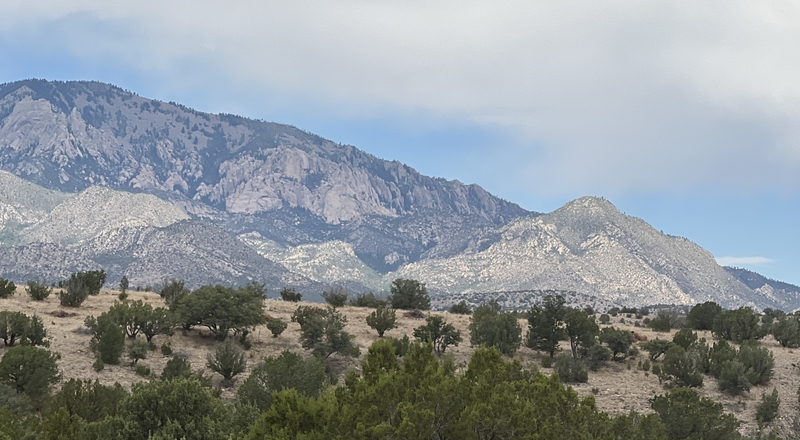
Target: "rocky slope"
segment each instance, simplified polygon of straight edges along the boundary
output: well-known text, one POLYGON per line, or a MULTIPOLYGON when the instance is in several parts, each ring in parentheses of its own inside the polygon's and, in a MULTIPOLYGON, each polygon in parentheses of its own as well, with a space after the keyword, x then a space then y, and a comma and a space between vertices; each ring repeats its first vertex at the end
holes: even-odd
POLYGON ((612 302, 637 306, 655 304, 691 304, 711 300, 730 307, 746 304, 759 307, 797 307, 792 298, 769 297, 748 288, 716 264, 712 255, 687 239, 666 235, 654 229, 642 220, 624 215, 605 199, 586 197, 571 202, 550 214, 519 219, 500 229, 497 237, 483 250, 468 252, 450 258, 425 260, 406 265, 392 275, 426 280, 430 288, 441 291, 478 292, 529 290, 568 290, 596 296, 612 302))
POLYGON ((688 240, 659 233, 642 220, 626 216, 603 199, 581 198, 547 215, 528 212, 473 185, 427 177, 400 163, 382 160, 350 146, 334 143, 290 126, 232 116, 201 113, 177 104, 150 100, 110 85, 92 82, 53 82, 30 80, 0 85, 0 170, 0 203, 0 246, 10 246, 0 274, 54 276, 86 266, 101 265, 116 277, 125 274, 135 283, 150 284, 166 276, 186 279, 192 285, 209 282, 239 283, 256 278, 274 289, 291 283, 317 293, 329 282, 360 290, 385 290, 394 277, 420 278, 437 294, 499 294, 516 291, 511 307, 546 290, 575 292, 582 300, 631 305, 684 304, 713 300, 727 306, 747 305, 792 309, 800 307, 800 296, 768 284, 753 287, 720 268, 709 253, 688 240))
POLYGON ((0 171, 0 202, 21 214, 19 221, 1 228, 0 245, 5 245, 0 260, 0 275, 20 281, 35 279, 53 282, 67 277, 75 271, 103 268, 108 272, 110 282, 116 282, 125 274, 132 284, 143 287, 156 284, 166 277, 186 280, 190 288, 210 283, 241 284, 254 280, 267 284, 268 289, 275 291, 287 285, 307 289, 312 298, 320 293, 323 286, 263 257, 251 248, 211 223, 190 219, 184 212, 152 195, 128 193, 101 187, 90 187, 74 195, 46 190, 4 171, 0 171))
POLYGON ((113 86, 92 82, 53 82, 30 80, 0 85, 0 167, 52 190, 79 191, 94 185, 153 193, 172 202, 191 215, 206 218, 234 233, 257 232, 284 245, 346 238, 366 263, 378 270, 388 270, 419 258, 427 251, 451 253, 458 250, 472 231, 500 225, 527 212, 516 205, 493 196, 478 186, 427 177, 398 162, 384 161, 350 146, 336 144, 293 127, 232 116, 201 113, 179 105, 146 99, 113 86), (292 225, 270 236, 274 222, 292 225), (427 227, 398 229, 397 224, 427 227))

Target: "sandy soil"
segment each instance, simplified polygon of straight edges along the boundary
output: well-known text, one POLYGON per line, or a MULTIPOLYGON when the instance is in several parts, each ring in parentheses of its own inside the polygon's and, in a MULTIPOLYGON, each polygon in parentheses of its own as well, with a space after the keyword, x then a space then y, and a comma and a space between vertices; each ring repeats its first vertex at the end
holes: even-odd
MULTIPOLYGON (((35 314, 42 318, 50 336, 51 350, 61 355, 60 366, 63 378, 97 379, 104 384, 119 383, 127 388, 144 379, 135 373, 126 354, 119 365, 108 365, 100 372, 93 371, 94 356, 89 347, 90 338, 83 324, 85 317, 105 312, 117 299, 118 291, 104 290, 97 296, 91 297, 79 308, 60 307, 56 294, 41 302, 30 300, 20 286, 15 296, 0 300, 0 310, 20 311, 30 315, 35 314), (57 317, 51 313, 62 310, 73 316, 57 317)), ((775 425, 788 427, 798 414, 798 391, 800 376, 797 351, 782 347, 769 335, 761 343, 771 350, 775 358, 774 377, 768 385, 754 388, 748 393, 735 397, 722 393, 713 378, 707 376, 699 393, 721 403, 742 422, 742 432, 750 432, 756 427, 755 410, 762 393, 768 393, 777 388, 781 401, 780 413, 775 425)), ((611 363, 597 372, 590 372, 588 384, 571 384, 581 396, 594 395, 599 409, 614 414, 626 413, 630 411, 649 412, 651 398, 666 391, 656 376, 637 369, 639 362, 647 359, 647 352, 642 351, 639 356, 621 363, 611 363)), ((288 328, 280 337, 274 338, 265 326, 259 326, 251 336, 252 346, 248 353, 248 370, 239 377, 238 384, 265 356, 278 356, 284 349, 304 353, 299 343, 299 325, 290 321, 290 316, 298 305, 324 305, 308 303, 289 303, 268 298, 265 302, 265 313, 288 322, 288 328)), ((175 354, 186 357, 195 369, 205 369, 206 359, 216 343, 207 331, 197 328, 189 331, 177 330, 173 336, 156 336, 153 341, 158 345, 169 341, 175 354)), ((372 309, 344 306, 340 311, 349 320, 345 329, 354 335, 363 355, 371 344, 378 339, 377 333, 366 325, 365 319, 372 309)), ((464 342, 457 347, 448 347, 447 352, 453 355, 457 363, 466 364, 473 350, 469 345, 469 316, 445 314, 448 321, 461 331, 464 342)), ((424 319, 405 317, 398 311, 398 328, 386 332, 386 336, 399 337, 412 334, 414 328, 424 323, 424 319)), ((160 374, 169 358, 157 350, 149 353, 147 358, 138 362, 149 367, 156 375, 160 374)), ((633 320, 626 318, 626 325, 615 322, 614 326, 634 331, 648 338, 671 339, 676 330, 666 334, 632 326, 633 320)), ((359 369, 360 359, 337 358, 335 354, 329 361, 330 367, 341 373, 351 368, 359 369)), ((522 347, 515 356, 526 366, 541 365, 542 354, 522 347)), ((163 306, 163 301, 156 293, 130 292, 130 300, 141 299, 155 306, 163 306)), ((235 399, 235 388, 222 390, 222 397, 231 400, 235 399)), ((700 336, 712 341, 711 332, 700 332, 700 336)), ((569 350, 569 344, 562 341, 562 350, 569 350)), ((524 334, 528 324, 521 320, 524 334)), ((548 374, 553 370, 539 367, 544 372, 548 374)), ((8 349, 0 346, 0 356, 8 349)), ((214 375, 215 384, 222 378, 214 375)))

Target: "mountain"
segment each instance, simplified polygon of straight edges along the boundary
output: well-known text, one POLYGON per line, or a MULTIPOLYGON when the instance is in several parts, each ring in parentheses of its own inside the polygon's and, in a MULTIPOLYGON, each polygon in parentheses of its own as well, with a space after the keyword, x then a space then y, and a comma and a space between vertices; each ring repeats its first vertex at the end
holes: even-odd
POLYGON ((757 307, 792 308, 800 305, 794 298, 769 297, 749 288, 716 264, 713 255, 687 239, 663 234, 640 219, 625 215, 603 198, 585 197, 571 202, 551 213, 540 216, 520 218, 501 228, 492 240, 484 243, 474 251, 443 259, 428 259, 406 265, 391 275, 426 280, 428 287, 436 291, 476 293, 529 290, 563 290, 580 292, 621 304, 636 306, 659 304, 693 304, 706 301, 715 301, 727 307, 749 305, 757 307))
POLYGON ((798 286, 783 282, 770 279, 747 269, 724 266, 722 267, 735 278, 757 292, 767 297, 778 298, 785 301, 789 298, 793 307, 784 310, 791 311, 800 308, 800 286, 798 286))
POLYGON ((199 220, 191 220, 182 210, 152 195, 131 193, 93 186, 75 194, 47 190, 4 171, 0 171, 0 203, 7 207, 7 212, 20 212, 20 219, 2 229, 0 245, 5 245, 0 262, 0 275, 21 281, 32 279, 54 281, 68 277, 71 272, 104 268, 112 281, 126 275, 132 284, 143 287, 156 284, 164 278, 184 279, 191 288, 210 283, 241 284, 254 280, 264 283, 273 293, 286 285, 309 289, 310 299, 317 298, 324 286, 261 256, 253 249, 213 224, 199 220))
POLYGON ((96 82, 51 82, 40 80, 28 80, 0 85, 0 168, 52 190, 75 192, 97 185, 152 194, 168 200, 190 215, 207 219, 233 233, 255 232, 282 245, 342 240, 353 244, 356 254, 375 270, 386 271, 431 255, 455 255, 474 232, 502 225, 528 212, 512 203, 497 198, 476 185, 426 177, 400 162, 382 160, 352 147, 332 142, 290 126, 227 115, 215 115, 198 112, 177 104, 146 99, 116 87, 96 82))
POLYGON ((605 199, 584 196, 549 214, 529 212, 474 185, 423 176, 407 165, 377 158, 354 147, 335 143, 291 126, 233 116, 202 113, 174 103, 150 100, 111 85, 94 82, 55 82, 28 80, 0 85, 0 170, 0 218, 0 246, 5 246, 0 274, 49 278, 100 265, 114 278, 125 274, 134 284, 153 284, 165 277, 184 278, 189 284, 264 282, 273 290, 289 284, 306 289, 305 295, 316 298, 326 285, 337 284, 356 290, 384 291, 396 276, 425 281, 441 306, 453 298, 501 298, 515 308, 550 291, 568 292, 576 303, 602 305, 693 304, 711 299, 727 307, 742 305, 788 309, 800 308, 800 294, 768 283, 756 286, 717 265, 711 254, 687 239, 659 233, 642 220, 624 215, 605 199))

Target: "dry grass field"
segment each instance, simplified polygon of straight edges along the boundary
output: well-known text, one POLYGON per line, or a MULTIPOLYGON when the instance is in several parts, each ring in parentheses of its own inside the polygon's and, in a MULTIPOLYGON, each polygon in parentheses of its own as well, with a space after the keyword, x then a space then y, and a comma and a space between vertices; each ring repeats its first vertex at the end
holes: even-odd
MULTIPOLYGON (((79 308, 60 307, 56 294, 41 302, 30 300, 20 286, 13 297, 0 300, 0 310, 20 311, 30 315, 35 314, 42 318, 50 336, 50 350, 61 354, 60 367, 63 378, 97 379, 104 384, 119 383, 128 389, 134 383, 145 379, 135 373, 126 356, 119 365, 108 365, 100 372, 93 371, 94 356, 89 347, 91 337, 83 325, 85 317, 105 312, 117 299, 118 291, 104 290, 100 295, 91 297, 79 308), (66 312, 66 317, 56 317, 53 312, 66 312)), ((779 417, 774 424, 788 427, 799 414, 797 391, 800 384, 797 350, 783 348, 769 335, 761 343, 771 350, 775 358, 774 377, 770 383, 737 397, 728 396, 718 389, 715 379, 707 376, 699 393, 721 403, 742 422, 742 432, 751 432, 755 427, 755 409, 763 392, 770 393, 773 387, 777 388, 781 401, 779 417)), ((631 411, 650 412, 649 399, 665 391, 656 376, 638 369, 639 362, 647 358, 647 352, 642 351, 639 356, 621 363, 612 362, 597 372, 590 372, 588 383, 571 385, 581 396, 595 394, 598 408, 613 415, 631 411)), ((280 337, 274 338, 265 326, 259 326, 251 336, 252 346, 248 353, 248 371, 238 377, 239 384, 265 356, 276 356, 285 349, 303 353, 299 341, 300 325, 290 322, 290 316, 298 305, 324 305, 307 303, 289 303, 268 298, 265 302, 265 314, 285 320, 289 326, 280 337)), ((199 327, 189 331, 176 330, 174 336, 156 336, 154 342, 158 345, 169 341, 175 353, 188 359, 194 369, 205 369, 206 359, 216 343, 209 333, 199 327)), ((363 355, 371 344, 378 339, 377 333, 366 325, 365 319, 372 309, 344 306, 340 311, 348 320, 346 330, 354 335, 363 355)), ((461 331, 463 341, 458 347, 448 347, 447 352, 453 355, 457 364, 466 364, 473 350, 469 343, 469 316, 445 314, 448 321, 461 331)), ((400 337, 412 334, 414 328, 424 323, 424 319, 406 317, 398 310, 398 328, 388 331, 385 336, 400 337)), ((535 365, 548 375, 553 370, 540 367, 542 354, 522 347, 516 354, 524 366, 535 365)), ((625 318, 626 324, 612 323, 616 327, 634 331, 649 338, 671 339, 675 330, 668 334, 632 326, 633 320, 625 318)), ((169 358, 157 350, 149 353, 147 358, 139 363, 147 366, 158 376, 169 358)), ((359 369, 359 359, 338 358, 335 354, 329 361, 329 366, 342 375, 347 369, 359 369)), ((155 306, 163 306, 163 301, 156 293, 130 292, 130 300, 141 299, 155 306)), ((222 390, 222 396, 229 400, 235 399, 235 388, 222 390)), ((700 332, 700 336, 712 341, 710 332, 700 332)), ((568 343, 562 341, 562 350, 569 350, 568 343)), ((526 333, 527 322, 519 321, 526 333)), ((222 378, 215 374, 215 385, 222 378)), ((0 356, 7 350, 0 347, 0 356)), ((612 320, 620 321, 620 315, 612 320)))

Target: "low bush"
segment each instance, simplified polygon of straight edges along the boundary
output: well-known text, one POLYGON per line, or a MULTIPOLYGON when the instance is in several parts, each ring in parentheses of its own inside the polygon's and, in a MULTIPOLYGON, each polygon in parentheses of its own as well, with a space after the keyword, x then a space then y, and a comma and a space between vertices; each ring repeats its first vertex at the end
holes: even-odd
POLYGON ((464 315, 468 315, 472 314, 472 310, 469 307, 465 300, 463 300, 458 303, 451 306, 448 313, 464 315))
POLYGON ((340 287, 337 287, 327 291, 323 291, 322 296, 325 301, 330 305, 334 307, 341 307, 345 305, 347 301, 349 295, 347 291, 340 287))
POLYGON ((43 301, 51 295, 53 291, 53 287, 46 284, 34 281, 28 281, 27 285, 25 289, 26 292, 32 300, 39 301, 43 301))
POLYGON ((284 330, 288 327, 288 324, 282 320, 278 318, 271 318, 267 323, 267 328, 272 333, 273 337, 277 337, 281 335, 284 330))
POLYGON ((554 370, 558 375, 562 382, 567 383, 584 383, 588 382, 588 371, 586 365, 579 359, 577 359, 565 353, 562 353, 556 357, 554 364, 554 370))
POLYGON ((349 305, 352 306, 361 307, 376 308, 381 305, 388 306, 388 301, 385 299, 377 296, 371 292, 360 294, 356 295, 356 298, 351 299, 349 305))
POLYGON ((302 298, 302 294, 298 293, 294 288, 285 288, 281 290, 280 295, 283 301, 292 302, 299 302, 302 298))
POLYGON ((762 426, 768 424, 774 420, 777 416, 780 404, 780 400, 778 394, 777 389, 773 388, 772 393, 768 395, 762 392, 761 400, 756 409, 756 419, 759 425, 762 426))

